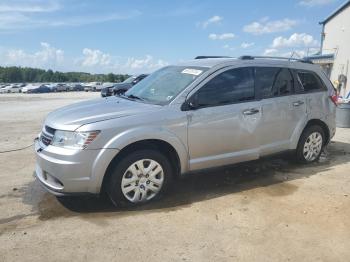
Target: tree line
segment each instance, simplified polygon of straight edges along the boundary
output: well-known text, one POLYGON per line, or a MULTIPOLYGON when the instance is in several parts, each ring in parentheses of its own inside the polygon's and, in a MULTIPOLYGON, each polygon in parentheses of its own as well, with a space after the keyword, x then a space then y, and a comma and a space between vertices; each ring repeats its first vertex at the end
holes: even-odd
POLYGON ((111 73, 107 74, 93 74, 81 72, 64 72, 54 71, 50 69, 46 70, 34 68, 24 67, 18 67, 14 66, 8 67, 0 67, 0 82, 9 83, 21 83, 44 82, 107 82, 121 82, 130 76, 129 75, 121 74, 115 74, 111 73))

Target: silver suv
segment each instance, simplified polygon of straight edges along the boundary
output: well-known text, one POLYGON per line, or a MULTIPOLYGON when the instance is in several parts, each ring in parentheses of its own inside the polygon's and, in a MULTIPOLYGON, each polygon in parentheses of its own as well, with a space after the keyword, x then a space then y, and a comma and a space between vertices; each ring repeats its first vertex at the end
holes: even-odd
POLYGON ((101 98, 67 106, 50 113, 46 119, 41 133, 35 143, 36 163, 36 177, 46 189, 57 195, 107 192, 114 205, 134 205, 147 202, 161 196, 176 176, 182 176, 192 171, 221 166, 252 160, 275 153, 292 150, 299 162, 308 163, 318 160, 323 148, 335 134, 335 94, 332 84, 318 66, 303 61, 245 56, 237 59, 225 58, 209 58, 203 57, 174 66, 167 66, 155 72, 119 97, 101 98))

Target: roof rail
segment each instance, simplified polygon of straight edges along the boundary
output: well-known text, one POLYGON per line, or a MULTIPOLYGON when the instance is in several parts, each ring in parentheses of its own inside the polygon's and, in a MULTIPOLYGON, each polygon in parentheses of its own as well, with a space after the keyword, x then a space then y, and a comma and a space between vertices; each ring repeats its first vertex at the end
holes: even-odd
POLYGON ((273 59, 280 60, 295 61, 299 62, 308 63, 313 64, 311 63, 313 62, 308 59, 304 59, 306 58, 301 59, 289 57, 290 58, 286 57, 270 56, 255 56, 243 55, 245 56, 241 56, 237 59, 246 60, 263 59, 273 59))
POLYGON ((218 58, 231 58, 233 57, 225 56, 198 56, 194 58, 197 59, 203 59, 218 58))

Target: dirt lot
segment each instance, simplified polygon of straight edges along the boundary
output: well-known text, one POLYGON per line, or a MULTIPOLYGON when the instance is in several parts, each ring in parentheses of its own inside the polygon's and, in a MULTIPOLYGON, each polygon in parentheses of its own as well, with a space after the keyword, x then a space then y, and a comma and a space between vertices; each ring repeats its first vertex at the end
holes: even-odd
MULTIPOLYGON (((328 148, 328 156, 319 163, 307 166, 299 166, 288 162, 286 157, 266 159, 204 174, 198 174, 176 182, 172 191, 164 200, 133 210, 120 210, 113 208, 106 199, 88 198, 71 198, 57 199, 44 191, 33 178, 34 156, 32 147, 21 151, 0 154, 0 261, 184 261, 350 261, 350 130, 338 129, 337 134, 328 148)), ((34 137, 40 131, 43 119, 49 111, 67 104, 98 96, 97 93, 65 93, 38 95, 0 95, 0 151, 23 147, 31 144, 34 137)))

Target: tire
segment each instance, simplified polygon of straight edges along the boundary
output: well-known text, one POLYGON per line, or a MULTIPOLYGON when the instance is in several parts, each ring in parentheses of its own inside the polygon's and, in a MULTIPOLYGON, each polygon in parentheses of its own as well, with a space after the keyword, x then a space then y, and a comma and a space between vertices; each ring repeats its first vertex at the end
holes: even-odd
POLYGON ((158 151, 145 149, 146 150, 139 150, 132 152, 124 157, 112 168, 105 186, 108 195, 114 205, 120 207, 135 206, 147 203, 160 198, 164 195, 172 180, 173 172, 171 165, 168 159, 158 151), (158 164, 163 172, 159 172, 158 166, 153 168, 153 175, 151 170, 149 171, 150 175, 144 174, 139 177, 129 170, 136 170, 139 174, 142 170, 137 168, 141 163, 143 163, 145 170, 152 164, 158 164), (129 182, 124 182, 128 179, 132 179, 132 181, 128 187, 129 182), (156 193, 151 190, 151 186, 154 191, 157 187, 158 189, 156 193), (159 184, 158 187, 153 181, 159 184), (124 193, 129 190, 131 191, 128 193, 124 193))
POLYGON ((296 151, 296 160, 300 163, 301 163, 305 164, 314 162, 318 160, 322 152, 323 148, 325 144, 325 135, 323 130, 322 127, 321 127, 317 125, 313 125, 306 128, 303 132, 299 140, 298 145, 296 151))

